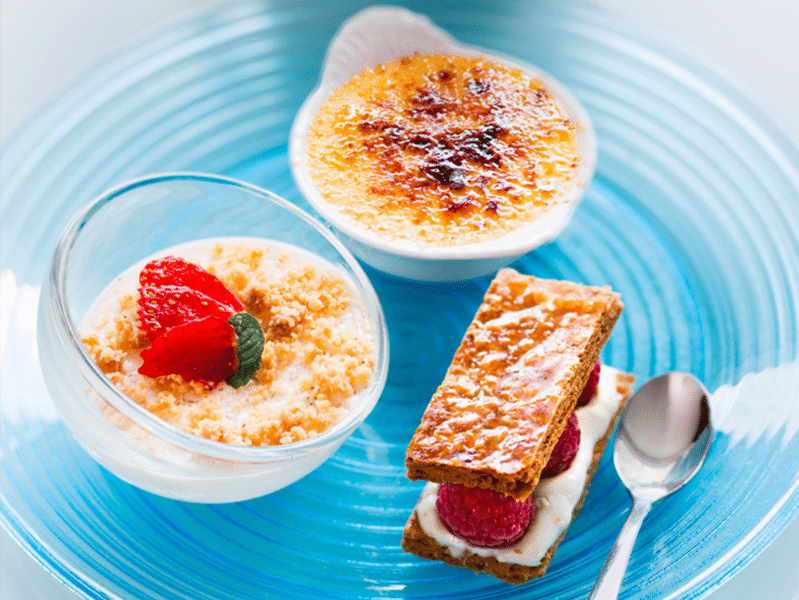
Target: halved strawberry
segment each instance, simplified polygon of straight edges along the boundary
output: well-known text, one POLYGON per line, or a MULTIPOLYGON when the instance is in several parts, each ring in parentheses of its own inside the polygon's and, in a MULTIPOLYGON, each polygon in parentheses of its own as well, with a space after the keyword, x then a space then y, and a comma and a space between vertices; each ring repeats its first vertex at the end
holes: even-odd
POLYGON ((219 278, 196 265, 178 257, 167 256, 149 262, 141 272, 139 278, 140 286, 167 286, 171 285, 184 286, 211 298, 221 305, 229 308, 231 314, 243 310, 243 306, 236 296, 230 292, 219 278))
POLYGON ((156 377, 169 374, 176 374, 188 381, 196 381, 211 387, 233 375, 239 366, 236 351, 236 335, 233 326, 225 320, 214 317, 206 317, 174 326, 153 340, 152 346, 141 353, 144 363, 138 370, 141 374, 150 377, 156 377))
POLYGON ((228 305, 221 304, 212 298, 187 286, 177 285, 161 285, 159 286, 144 286, 139 289, 140 294, 138 315, 141 323, 141 327, 152 341, 172 328, 190 321, 205 318, 216 318, 224 321, 237 312, 228 305))
POLYGON ((198 266, 178 257, 168 256, 150 261, 139 274, 140 294, 138 315, 143 329, 151 341, 165 332, 170 328, 187 321, 205 317, 216 316, 224 320, 243 309, 241 302, 217 277, 198 266))
POLYGON ((151 378, 174 373, 189 381, 198 381, 211 388, 226 379, 232 387, 240 387, 251 379, 260 366, 264 343, 263 329, 257 319, 244 312, 242 303, 224 285, 217 277, 198 266, 176 257, 168 256, 148 263, 140 274, 139 320, 141 329, 146 332, 152 346, 141 353, 144 363, 138 372, 151 378))

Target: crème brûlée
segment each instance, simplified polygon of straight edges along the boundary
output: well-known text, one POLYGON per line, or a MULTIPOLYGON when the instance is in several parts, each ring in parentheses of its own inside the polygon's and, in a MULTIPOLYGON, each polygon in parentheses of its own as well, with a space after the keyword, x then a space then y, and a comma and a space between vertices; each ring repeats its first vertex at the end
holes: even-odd
MULTIPOLYGON (((82 339, 89 353, 107 377, 131 399, 156 416, 185 431, 214 441, 247 446, 280 445, 307 439, 329 428, 344 416, 356 396, 367 387, 375 367, 375 337, 365 307, 344 276, 330 264, 308 252, 286 244, 252 238, 223 238, 198 241, 172 248, 165 252, 192 261, 220 280, 241 302, 244 311, 259 320, 264 336, 260 365, 248 383, 237 388, 224 382, 211 386, 173 374, 151 377, 140 373, 143 352, 154 346, 141 326, 138 281, 141 264, 131 268, 105 289, 89 311, 82 328, 82 339)), ((199 354, 209 351, 201 346, 199 354)))
POLYGON ((543 83, 516 69, 482 57, 416 54, 366 70, 335 91, 323 104, 312 123, 307 138, 307 161, 311 177, 323 200, 354 224, 386 239, 436 247, 472 244, 499 238, 543 216, 555 203, 562 202, 580 165, 576 126, 543 83))

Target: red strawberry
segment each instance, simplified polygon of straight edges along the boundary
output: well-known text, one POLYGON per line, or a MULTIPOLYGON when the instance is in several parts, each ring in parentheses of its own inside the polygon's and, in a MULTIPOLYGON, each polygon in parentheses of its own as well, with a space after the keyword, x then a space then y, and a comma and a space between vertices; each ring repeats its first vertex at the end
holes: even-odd
POLYGON ((520 502, 506 494, 481 488, 474 488, 454 483, 443 483, 439 486, 436 502, 436 508, 440 519, 453 534, 475 546, 488 547, 498 547, 512 544, 524 535, 535 512, 535 505, 531 496, 520 502))
POLYGON ((542 477, 553 477, 561 473, 570 467, 574 460, 578 452, 581 435, 579 424, 576 414, 573 411, 568 420, 565 428, 554 448, 545 467, 542 472, 542 477))
POLYGON ((226 288, 224 284, 217 277, 198 266, 183 259, 172 256, 168 256, 149 262, 141 272, 139 278, 141 286, 157 286, 174 285, 188 287, 209 297, 221 305, 230 308, 231 314, 243 310, 243 306, 236 296, 226 288))
POLYGON ((152 346, 141 353, 144 362, 138 372, 151 378, 174 373, 189 381, 198 381, 211 388, 225 379, 234 387, 240 387, 250 380, 260 366, 264 342, 263 330, 257 319, 243 312, 243 305, 216 276, 180 258, 170 256, 149 262, 140 273, 139 310, 140 328, 146 332, 152 346))
POLYGON ((597 361, 590 374, 587 382, 577 402, 577 407, 587 405, 591 400, 597 391, 600 376, 601 366, 599 361, 597 361))
POLYGON ((141 352, 144 363, 139 369, 140 374, 150 377, 156 377, 169 374, 176 374, 188 381, 197 381, 211 387, 231 376, 238 369, 238 361, 236 353, 236 337, 234 329, 226 320, 213 317, 208 317, 173 326, 154 340, 151 347, 141 352))
POLYGON ((142 329, 147 332, 149 339, 152 341, 172 328, 190 321, 205 318, 217 318, 225 321, 236 312, 229 306, 223 305, 205 294, 185 286, 177 285, 162 285, 160 286, 144 286, 139 289, 140 295, 138 315, 140 319, 142 329))
POLYGON ((208 317, 216 317, 226 319, 243 309, 241 302, 231 293, 217 277, 199 267, 180 258, 169 256, 149 262, 140 273, 139 280, 141 284, 138 315, 141 323, 141 327, 152 341, 170 328, 188 321, 208 317))

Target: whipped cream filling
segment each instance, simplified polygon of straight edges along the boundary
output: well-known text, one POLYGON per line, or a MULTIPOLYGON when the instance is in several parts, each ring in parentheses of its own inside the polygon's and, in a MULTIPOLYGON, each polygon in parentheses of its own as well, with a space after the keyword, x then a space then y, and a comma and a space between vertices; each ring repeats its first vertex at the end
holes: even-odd
POLYGON ((452 534, 440 520, 436 510, 436 498, 439 484, 430 482, 425 485, 416 507, 418 520, 425 533, 447 548, 454 557, 461 557, 465 551, 484 557, 493 557, 500 562, 511 563, 526 566, 538 566, 547 551, 558 539, 571 522, 573 511, 583 492, 596 445, 606 432, 618 408, 622 396, 617 390, 617 369, 602 365, 597 393, 588 405, 576 409, 581 436, 578 452, 573 463, 568 469, 557 476, 540 480, 532 494, 536 507, 536 512, 525 535, 513 545, 500 548, 487 548, 474 546, 452 534))

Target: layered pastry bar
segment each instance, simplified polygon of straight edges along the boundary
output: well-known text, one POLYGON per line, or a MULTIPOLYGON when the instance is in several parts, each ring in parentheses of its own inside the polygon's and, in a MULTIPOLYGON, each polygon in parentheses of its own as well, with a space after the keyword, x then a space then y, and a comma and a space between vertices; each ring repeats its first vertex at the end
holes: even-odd
POLYGON ((488 573, 512 583, 522 583, 543 575, 570 522, 579 510, 633 381, 631 376, 599 363, 599 355, 623 307, 619 294, 608 289, 536 278, 505 268, 497 274, 464 337, 442 382, 430 401, 406 452, 407 478, 428 481, 405 528, 402 543, 404 550, 422 557, 488 573), (501 530, 497 538, 475 526, 477 539, 492 539, 488 547, 463 531, 470 528, 467 514, 451 514, 460 510, 481 512, 501 530), (513 515, 503 514, 505 504, 513 515), (506 533, 514 539, 501 539, 506 533))

